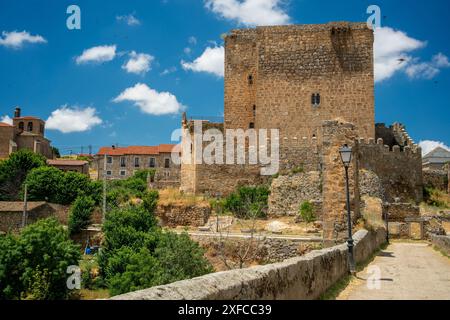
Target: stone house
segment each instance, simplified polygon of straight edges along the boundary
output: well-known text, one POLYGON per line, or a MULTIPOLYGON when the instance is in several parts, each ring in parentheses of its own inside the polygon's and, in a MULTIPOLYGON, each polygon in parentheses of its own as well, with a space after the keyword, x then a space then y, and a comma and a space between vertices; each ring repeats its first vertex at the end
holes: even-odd
POLYGON ((44 156, 49 159, 53 159, 53 152, 51 146, 51 141, 44 137, 45 131, 45 122, 37 117, 27 116, 21 116, 21 110, 18 106, 15 110, 12 125, 4 123, 0 123, 0 158, 6 158, 13 152, 23 149, 29 149, 36 153, 42 154, 44 156))
MULTIPOLYGON (((34 202, 32 201, 27 203, 27 214, 26 225, 34 223, 41 219, 52 217, 55 217, 61 224, 67 224, 69 207, 56 204, 53 204, 42 201, 34 202)), ((16 232, 20 230, 22 226, 24 203, 22 202, 10 202, 0 201, 0 232, 16 232)))
POLYGON ((62 159, 50 159, 46 161, 48 165, 67 172, 68 171, 78 172, 87 175, 89 175, 89 162, 87 161, 82 160, 62 159))
POLYGON ((437 147, 431 151, 425 155, 424 154, 422 161, 424 171, 425 170, 445 170, 447 165, 450 163, 450 151, 445 149, 441 147, 437 147))
POLYGON ((154 179, 150 181, 155 187, 172 186, 178 186, 180 178, 180 165, 173 162, 172 157, 172 153, 176 146, 171 144, 161 144, 157 146, 153 146, 105 147, 101 147, 98 152, 94 157, 92 164, 93 168, 98 171, 97 179, 102 179, 105 173, 107 179, 125 179, 132 176, 136 171, 144 169, 155 169, 156 171, 154 179), (106 167, 106 172, 103 171, 106 167))

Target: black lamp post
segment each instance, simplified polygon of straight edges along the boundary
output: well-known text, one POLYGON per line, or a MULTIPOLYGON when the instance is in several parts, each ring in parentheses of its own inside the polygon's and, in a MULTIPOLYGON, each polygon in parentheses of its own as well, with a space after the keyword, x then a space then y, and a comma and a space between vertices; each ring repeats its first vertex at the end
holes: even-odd
POLYGON ((346 187, 346 199, 347 211, 348 233, 348 238, 347 243, 348 247, 349 261, 350 273, 353 274, 355 273, 355 265, 353 252, 354 242, 352 236, 352 226, 351 215, 350 200, 349 183, 348 170, 351 163, 352 157, 352 148, 345 144, 339 149, 341 159, 345 169, 346 187))

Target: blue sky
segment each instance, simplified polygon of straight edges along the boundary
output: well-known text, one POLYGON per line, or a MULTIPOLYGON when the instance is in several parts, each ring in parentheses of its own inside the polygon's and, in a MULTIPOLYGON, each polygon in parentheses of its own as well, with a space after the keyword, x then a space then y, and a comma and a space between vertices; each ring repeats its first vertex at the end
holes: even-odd
POLYGON ((284 0, 151 0, 106 1, 94 0, 44 0, 38 1, 0 0, 0 117, 11 116, 15 106, 21 106, 24 115, 36 115, 48 121, 47 137, 64 153, 86 151, 89 144, 95 149, 103 145, 150 145, 170 142, 170 133, 180 125, 181 110, 186 110, 190 116, 221 116, 223 112, 223 82, 221 64, 223 54, 221 35, 235 28, 269 24, 308 23, 325 23, 331 21, 367 21, 366 8, 375 3, 381 8, 382 28, 377 36, 376 51, 376 121, 389 124, 395 121, 404 123, 413 139, 436 141, 423 144, 426 149, 439 143, 450 145, 450 65, 447 58, 450 54, 450 42, 448 38, 450 4, 448 0, 416 1, 409 3, 400 0, 378 1, 284 0), (67 7, 75 3, 81 10, 81 30, 69 30, 66 25, 67 7))

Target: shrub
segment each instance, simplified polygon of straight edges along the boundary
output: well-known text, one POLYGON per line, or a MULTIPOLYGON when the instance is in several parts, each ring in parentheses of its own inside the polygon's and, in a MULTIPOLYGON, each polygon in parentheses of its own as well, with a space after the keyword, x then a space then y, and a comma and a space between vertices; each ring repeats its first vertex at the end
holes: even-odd
POLYGON ((432 188, 424 188, 424 199, 426 202, 428 204, 439 208, 446 209, 450 208, 450 196, 444 192, 440 190, 432 188))
POLYGON ((22 185, 27 175, 31 170, 39 167, 46 166, 46 159, 41 155, 36 154, 29 150, 24 149, 17 152, 12 153, 8 159, 0 162, 0 201, 10 201, 19 200, 20 192, 22 188, 22 185))
POLYGON ((225 203, 225 208, 230 211, 234 213, 237 217, 244 218, 262 218, 266 217, 266 213, 268 204, 268 197, 270 192, 267 186, 259 186, 255 187, 239 187, 237 191, 231 194, 226 198, 225 203))
POLYGON ((299 208, 299 215, 301 216, 302 220, 308 223, 314 222, 316 219, 316 217, 314 213, 314 207, 311 202, 307 201, 306 201, 302 203, 299 208))
POLYGON ((71 265, 78 265, 80 254, 79 246, 73 244, 64 228, 53 218, 49 218, 37 222, 24 228, 19 236, 9 236, 0 237, 0 248, 2 253, 0 257, 0 299, 18 299, 22 298, 51 300, 67 298, 69 293, 66 283, 67 277, 66 268, 71 265))
POLYGON ((79 196, 75 201, 70 209, 68 226, 69 232, 71 235, 79 233, 83 229, 87 227, 90 223, 92 214, 95 208, 95 204, 94 200, 90 197, 86 196, 79 196))
POLYGON ((203 255, 204 251, 186 235, 178 235, 174 233, 166 233, 158 226, 154 213, 158 193, 153 191, 145 194, 142 205, 119 208, 114 210, 108 214, 104 227, 105 242, 103 248, 99 255, 99 263, 101 275, 106 281, 111 295, 115 295, 131 291, 193 277, 209 272, 213 269, 203 255))

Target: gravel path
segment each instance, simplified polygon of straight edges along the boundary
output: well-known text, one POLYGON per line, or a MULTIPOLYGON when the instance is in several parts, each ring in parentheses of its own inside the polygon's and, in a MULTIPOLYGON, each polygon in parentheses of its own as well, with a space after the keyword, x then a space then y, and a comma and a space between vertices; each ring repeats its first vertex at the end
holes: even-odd
POLYGON ((443 300, 450 300, 450 259, 433 250, 430 245, 423 243, 393 243, 384 250, 362 271, 357 274, 357 279, 351 282, 340 294, 337 298, 339 300, 430 300, 434 299, 443 300))

